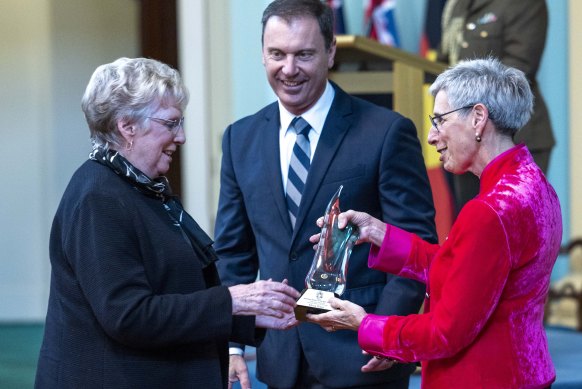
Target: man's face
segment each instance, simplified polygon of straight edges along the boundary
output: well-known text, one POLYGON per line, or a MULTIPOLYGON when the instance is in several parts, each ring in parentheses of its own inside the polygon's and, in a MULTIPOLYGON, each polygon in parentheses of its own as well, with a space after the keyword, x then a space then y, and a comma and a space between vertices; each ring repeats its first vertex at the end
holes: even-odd
POLYGON ((284 19, 274 16, 269 19, 265 26, 263 38, 263 63, 265 67, 269 83, 285 108, 294 115, 300 115, 313 106, 324 92, 328 75, 328 71, 333 65, 336 46, 334 41, 329 49, 325 48, 324 40, 317 21, 314 17, 301 17, 293 19, 289 24, 284 19))

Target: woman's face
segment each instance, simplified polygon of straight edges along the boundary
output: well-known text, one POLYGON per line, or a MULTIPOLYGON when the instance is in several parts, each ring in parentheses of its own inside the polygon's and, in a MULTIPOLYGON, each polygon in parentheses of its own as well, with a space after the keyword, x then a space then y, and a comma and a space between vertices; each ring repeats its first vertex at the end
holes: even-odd
POLYGON ((123 150, 122 153, 131 163, 152 179, 166 174, 169 170, 173 155, 179 146, 185 143, 186 138, 181 124, 172 129, 172 123, 163 121, 180 121, 182 117, 182 113, 180 109, 171 105, 170 107, 161 107, 152 113, 149 119, 146 120, 143 128, 136 128, 131 139, 133 143, 130 150, 123 150))
POLYGON ((433 125, 429 132, 428 139, 428 143, 436 148, 436 150, 440 155, 440 160, 446 170, 455 174, 461 174, 471 170, 476 158, 479 144, 475 139, 475 129, 471 124, 473 115, 469 112, 472 108, 468 108, 464 110, 448 113, 459 108, 450 106, 446 92, 440 90, 435 98, 434 110, 433 114, 437 128, 433 125), (463 117, 459 114, 463 112, 469 115, 463 117))

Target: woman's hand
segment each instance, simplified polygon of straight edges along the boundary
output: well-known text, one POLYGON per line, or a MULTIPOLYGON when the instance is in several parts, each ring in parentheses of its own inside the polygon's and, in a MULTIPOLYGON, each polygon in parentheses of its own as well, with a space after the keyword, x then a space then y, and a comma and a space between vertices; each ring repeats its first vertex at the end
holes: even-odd
MULTIPOLYGON (((349 210, 338 215, 338 228, 342 229, 347 226, 348 222, 356 226, 359 230, 359 237, 356 244, 366 243, 371 243, 377 246, 381 246, 385 236, 387 228, 387 224, 379 220, 364 212, 360 212, 349 210)), ((308 239, 316 246, 320 238, 320 234, 315 234, 308 239)), ((319 228, 323 227, 324 218, 320 217, 316 222, 319 228)))
POLYGON ((366 313, 364 309, 358 305, 348 301, 332 297, 328 302, 334 310, 325 313, 317 314, 306 314, 307 321, 318 324, 327 331, 331 332, 342 329, 357 331, 366 313))
MULTIPOLYGON (((337 298, 331 298, 328 302, 335 310, 320 314, 306 314, 307 321, 321 325, 327 332, 333 332, 337 330, 346 329, 356 331, 358 330, 366 313, 364 309, 358 305, 346 300, 341 300, 337 298)), ((382 371, 391 368, 396 362, 392 359, 374 356, 363 366, 360 368, 363 373, 382 371)), ((362 351, 363 355, 369 353, 362 351)))
POLYGON ((231 294, 232 300, 232 311, 233 315, 246 315, 269 316, 280 319, 284 319, 288 314, 292 313, 300 293, 292 287, 287 284, 287 279, 282 282, 277 282, 270 280, 265 281, 258 281, 250 284, 242 285, 235 285, 228 288, 231 294))

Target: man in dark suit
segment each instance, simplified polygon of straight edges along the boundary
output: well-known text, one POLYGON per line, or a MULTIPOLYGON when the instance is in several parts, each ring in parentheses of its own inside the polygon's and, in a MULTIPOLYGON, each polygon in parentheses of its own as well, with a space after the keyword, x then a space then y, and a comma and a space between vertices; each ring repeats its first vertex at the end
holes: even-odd
MULTIPOLYGON (((530 121, 515 135, 515 142, 526 144, 538 166, 547 174, 552 149, 555 143, 548 111, 538 86, 536 78, 544 50, 548 23, 548 12, 545 0, 514 1, 510 0, 448 0, 443 11, 443 29, 442 40, 437 60, 454 65, 461 60, 494 56, 506 65, 514 67, 524 72, 529 80, 534 97, 534 111, 530 121)), ((479 193, 479 180, 471 173, 453 176, 457 212, 468 201, 479 193)))
MULTIPOLYGON (((263 61, 269 83, 279 99, 255 114, 242 119, 229 126, 224 133, 220 196, 215 235, 215 248, 219 256, 218 266, 222 281, 227 285, 251 282, 260 274, 261 279, 288 280, 291 286, 301 290, 315 254, 308 238, 319 231, 315 223, 340 185, 344 186, 340 204, 342 208, 363 210, 431 241, 436 242, 432 197, 415 127, 410 120, 394 112, 350 96, 326 78, 333 64, 336 49, 331 9, 319 0, 275 0, 263 13, 263 61), (298 157, 296 150, 302 139, 303 157, 298 157), (295 117, 301 117, 303 125, 296 125, 295 117)), ((304 323, 288 331, 269 331, 257 353, 258 378, 273 388, 407 388, 410 373, 415 369, 410 365, 397 365, 388 369, 389 363, 362 354, 355 333, 348 331, 328 333, 315 325, 304 323)), ((424 296, 424 288, 420 284, 371 270, 367 267, 368 245, 354 248, 349 264, 346 290, 342 297, 363 306, 369 312, 404 315, 418 312, 424 296)), ((248 386, 248 375, 242 354, 231 350, 230 380, 240 379, 243 388, 248 386)))

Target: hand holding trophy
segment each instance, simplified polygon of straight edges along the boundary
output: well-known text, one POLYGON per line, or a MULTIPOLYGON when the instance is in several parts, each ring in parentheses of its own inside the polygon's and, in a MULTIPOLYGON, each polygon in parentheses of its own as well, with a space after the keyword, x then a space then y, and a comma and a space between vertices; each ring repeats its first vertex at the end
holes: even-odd
POLYGON ((358 228, 349 223, 344 229, 338 229, 338 217, 340 213, 339 200, 343 186, 340 186, 330 201, 325 211, 324 222, 316 251, 311 268, 306 277, 306 286, 297 302, 295 309, 295 315, 298 320, 305 321, 306 313, 323 313, 333 309, 327 302, 332 297, 338 297, 345 291, 348 262, 354 245, 358 238, 358 228))

